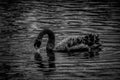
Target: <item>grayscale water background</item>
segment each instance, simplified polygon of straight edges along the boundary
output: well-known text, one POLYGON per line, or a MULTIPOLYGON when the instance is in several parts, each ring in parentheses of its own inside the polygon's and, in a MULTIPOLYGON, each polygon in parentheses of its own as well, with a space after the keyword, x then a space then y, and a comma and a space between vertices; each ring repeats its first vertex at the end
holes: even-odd
MULTIPOLYGON (((119 3, 117 2, 96 2, 92 0, 76 0, 72 1, 68 0, 56 0, 58 1, 50 0, 29 0, 31 1, 25 0, 20 0, 16 1, 12 0, 4 0, 0 1, 0 80, 119 80, 120 78, 120 25, 119 21, 120 17, 119 3), (81 35, 81 36, 87 33, 95 33, 99 34, 103 45, 103 51, 101 51, 99 56, 93 58, 87 59, 85 59, 80 56, 67 56, 66 54, 60 53, 55 53, 56 61, 55 60, 56 68, 51 72, 44 71, 48 68, 44 68, 42 69, 35 63, 34 56, 35 50, 33 46, 34 41, 39 33, 43 28, 48 28, 54 31, 55 33, 56 39, 56 43, 60 42, 63 39, 69 36, 74 36, 81 35)), ((43 61, 47 66, 47 63, 46 52, 44 48, 46 44, 47 40, 47 36, 45 36, 41 47, 42 48, 40 53, 43 57, 43 61)))

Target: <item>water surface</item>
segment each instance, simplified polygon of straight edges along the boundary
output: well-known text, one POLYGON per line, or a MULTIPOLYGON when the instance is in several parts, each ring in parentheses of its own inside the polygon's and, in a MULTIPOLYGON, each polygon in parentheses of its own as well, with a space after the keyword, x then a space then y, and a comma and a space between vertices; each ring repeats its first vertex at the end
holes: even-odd
POLYGON ((20 1, 7 2, 5 1, 0 2, 0 57, 0 79, 3 80, 55 80, 59 79, 74 80, 119 80, 120 78, 120 62, 119 64, 120 58, 120 38, 119 15, 119 7, 117 2, 98 2, 77 0, 73 1, 61 1, 59 0, 55 2, 53 0, 52 2, 46 1, 39 1, 35 0, 31 1, 22 0, 20 1), (84 36, 84 34, 89 33, 96 33, 100 35, 100 39, 103 45, 103 51, 101 51, 99 56, 93 58, 85 59, 83 57, 79 56, 68 56, 67 54, 59 53, 55 52, 55 56, 56 58, 55 63, 56 67, 53 71, 49 72, 47 66, 47 60, 45 48, 47 40, 47 36, 44 37, 42 45, 40 54, 43 56, 43 61, 46 66, 46 68, 40 68, 38 63, 37 65, 35 60, 34 57, 35 50, 33 46, 34 42, 34 41, 39 33, 43 28, 48 28, 54 31, 56 38, 56 43, 60 42, 60 41, 69 36, 77 36, 79 35, 84 36))

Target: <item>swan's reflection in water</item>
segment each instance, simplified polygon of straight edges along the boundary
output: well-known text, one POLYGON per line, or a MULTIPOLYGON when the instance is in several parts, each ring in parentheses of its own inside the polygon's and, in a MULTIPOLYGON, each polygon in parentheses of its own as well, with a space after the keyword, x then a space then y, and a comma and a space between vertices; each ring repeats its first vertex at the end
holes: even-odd
POLYGON ((53 72, 55 69, 56 68, 55 63, 55 56, 53 51, 51 50, 47 50, 48 61, 47 62, 47 66, 46 66, 44 61, 43 60, 41 55, 39 54, 41 53, 36 52, 34 57, 36 61, 36 63, 40 69, 38 70, 45 72, 50 73, 48 72, 53 72))
POLYGON ((96 48, 98 49, 94 49, 90 52, 86 51, 87 52, 68 52, 66 56, 72 57, 70 56, 79 57, 85 59, 97 57, 99 57, 100 53, 101 50, 102 52, 102 49, 100 48, 96 48))
MULTIPOLYGON (((44 72, 44 74, 48 75, 46 74, 50 74, 54 72, 56 68, 55 61, 55 55, 53 51, 51 50, 47 50, 47 54, 48 58, 47 62, 47 66, 46 66, 44 61, 43 60, 41 55, 39 54, 41 53, 36 52, 34 57, 35 59, 35 63, 36 61, 37 67, 38 67, 40 71, 44 72)), ((64 56, 66 54, 67 57, 80 57, 81 58, 82 56, 82 59, 86 59, 90 58, 99 57, 99 52, 102 50, 100 49, 96 49, 92 50, 92 52, 86 52, 88 51, 84 52, 75 52, 63 53, 64 56), (92 54, 93 54, 93 56, 89 56, 92 54)))

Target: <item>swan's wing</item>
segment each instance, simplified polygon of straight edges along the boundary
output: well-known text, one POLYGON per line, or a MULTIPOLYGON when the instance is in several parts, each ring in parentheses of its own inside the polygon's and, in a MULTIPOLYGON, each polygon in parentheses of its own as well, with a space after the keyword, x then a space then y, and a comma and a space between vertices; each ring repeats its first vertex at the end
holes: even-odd
POLYGON ((76 45, 69 48, 70 51, 88 51, 89 50, 89 46, 82 43, 77 45, 76 45))
MULTIPOLYGON (((79 38, 81 37, 76 36, 74 37, 69 37, 63 40, 59 43, 56 45, 55 49, 58 50, 67 50, 72 47, 81 43, 78 43, 78 40, 80 40, 79 38)), ((79 41, 79 42, 80 42, 81 41, 79 41)))

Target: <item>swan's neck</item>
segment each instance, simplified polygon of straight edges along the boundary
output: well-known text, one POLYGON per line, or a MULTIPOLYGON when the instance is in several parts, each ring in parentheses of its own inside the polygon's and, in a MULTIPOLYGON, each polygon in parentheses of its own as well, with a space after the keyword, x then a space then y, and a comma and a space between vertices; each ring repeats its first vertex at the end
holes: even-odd
MULTIPOLYGON (((40 48, 41 44, 41 43, 43 36, 47 34, 48 36, 48 40, 46 48, 48 59, 49 63, 49 67, 53 67, 51 68, 55 67, 54 60, 55 62, 55 55, 53 51, 55 44, 55 37, 54 33, 50 30, 48 29, 44 29, 44 30, 40 32, 36 40, 35 41, 34 47, 36 48, 38 53, 39 53, 39 49, 37 48, 40 48)), ((41 59, 40 58, 40 60, 41 60, 41 59)))
POLYGON ((55 35, 54 34, 51 30, 45 29, 41 32, 40 32, 37 39, 41 41, 42 41, 43 36, 47 34, 48 36, 48 40, 46 49, 49 50, 54 48, 55 44, 55 35))

